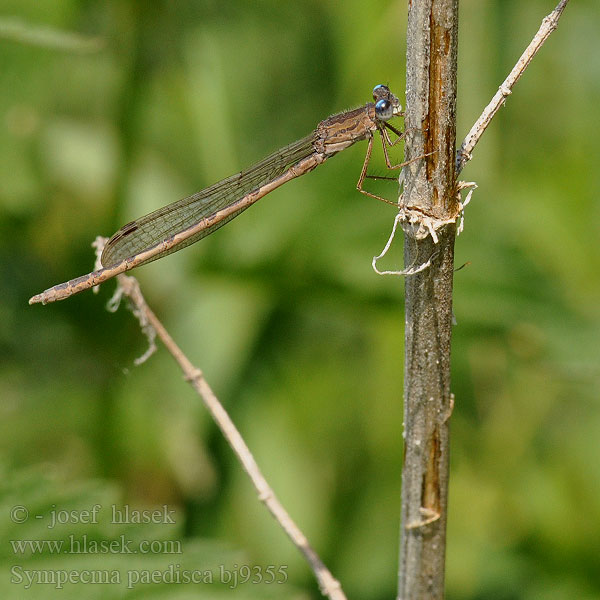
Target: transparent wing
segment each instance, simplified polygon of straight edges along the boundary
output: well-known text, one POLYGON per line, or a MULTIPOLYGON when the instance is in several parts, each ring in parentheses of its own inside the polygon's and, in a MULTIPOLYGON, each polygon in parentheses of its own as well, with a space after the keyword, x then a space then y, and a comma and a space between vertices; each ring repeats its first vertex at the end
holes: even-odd
MULTIPOLYGON (((101 261, 104 267, 112 266, 143 251, 153 247, 174 235, 185 230, 281 175, 297 162, 309 156, 314 152, 313 143, 317 137, 314 132, 308 136, 278 150, 248 169, 220 181, 191 196, 174 202, 123 226, 110 238, 103 251, 101 261)), ((241 209, 217 223, 201 231, 177 245, 145 262, 150 262, 183 248, 205 237, 237 216, 246 209, 241 209)))

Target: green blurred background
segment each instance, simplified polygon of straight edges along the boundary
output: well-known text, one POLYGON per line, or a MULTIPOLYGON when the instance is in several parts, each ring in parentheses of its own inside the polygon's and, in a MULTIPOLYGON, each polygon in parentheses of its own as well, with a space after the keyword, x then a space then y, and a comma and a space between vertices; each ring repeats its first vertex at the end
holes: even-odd
MULTIPOLYGON (((123 223, 228 176, 308 132, 327 115, 368 102, 373 85, 385 82, 404 99, 406 2, 350 0, 290 2, 3 0, 0 5, 0 274, 0 369, 3 598, 240 597, 319 598, 308 567, 264 509, 226 444, 163 347, 139 368, 132 363, 147 347, 135 319, 125 309, 111 315, 104 308, 115 283, 51 306, 27 306, 30 295, 91 270, 93 237, 112 234, 123 223), (33 570, 164 569, 171 564, 203 570, 225 565, 287 565, 287 585, 145 585, 30 585, 15 580, 14 565, 33 570), (46 516, 53 508, 80 511, 95 505, 164 506, 177 510, 176 526, 67 525, 51 529, 32 518, 22 525, 10 520, 10 506, 21 505, 46 516), (73 533, 97 540, 125 537, 183 540, 183 555, 18 554, 8 539, 66 539, 73 533)), ((559 26, 491 125, 461 177, 478 183, 456 251, 457 266, 469 262, 455 277, 451 478, 447 560, 448 599, 600 599, 600 205, 599 198, 600 8, 597 0, 571 1, 559 26)), ((353 599, 383 599, 395 596, 402 450, 403 280, 376 276, 369 263, 388 239, 394 208, 363 197, 354 190, 366 147, 360 143, 309 175, 285 186, 203 242, 136 272, 151 306, 227 407, 280 498, 353 599)), ((556 1, 462 0, 460 16, 458 138, 462 139, 556 1)), ((400 267, 403 244, 398 240, 385 266, 400 267)), ((380 192, 394 199, 394 183, 378 183, 380 192)), ((374 161, 374 172, 385 172, 380 153, 374 161)))

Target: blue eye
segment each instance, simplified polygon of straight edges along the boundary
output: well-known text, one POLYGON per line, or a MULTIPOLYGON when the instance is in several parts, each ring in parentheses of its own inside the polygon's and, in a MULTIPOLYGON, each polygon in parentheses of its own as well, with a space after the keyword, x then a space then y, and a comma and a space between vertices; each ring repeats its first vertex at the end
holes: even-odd
POLYGON ((375 107, 375 112, 378 119, 385 121, 389 120, 393 115, 393 106, 391 102, 387 99, 381 99, 376 102, 375 107))
POLYGON ((382 96, 386 96, 390 94, 390 90, 387 86, 380 84, 376 86, 375 86, 373 90, 373 96, 374 100, 376 100, 382 96))

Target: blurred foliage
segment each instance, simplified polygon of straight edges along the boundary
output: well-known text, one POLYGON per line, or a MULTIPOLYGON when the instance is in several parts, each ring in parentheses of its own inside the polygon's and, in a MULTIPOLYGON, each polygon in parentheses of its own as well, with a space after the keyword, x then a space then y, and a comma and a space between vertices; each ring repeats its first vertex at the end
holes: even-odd
MULTIPOLYGON (((125 309, 113 315, 103 310, 114 283, 54 305, 29 307, 26 300, 46 287, 92 270, 91 241, 135 217, 213 183, 311 131, 326 115, 369 101, 371 87, 383 81, 403 95, 405 3, 388 1, 217 2, 213 0, 89 2, 73 0, 2 0, 0 15, 0 277, 0 376, 4 539, 53 537, 33 521, 19 527, 9 521, 9 507, 19 503, 46 514, 52 505, 66 509, 119 502, 142 507, 165 504, 177 509, 179 529, 133 529, 135 535, 184 539, 183 564, 288 564, 289 585, 276 590, 149 586, 143 597, 320 597, 308 567, 262 507, 239 465, 163 348, 140 368, 132 364, 146 347, 136 322, 125 309)), ((469 262, 455 277, 453 371, 452 464, 447 565, 448 599, 541 600, 600 598, 600 463, 597 444, 600 427, 600 188, 597 108, 600 101, 599 7, 597 0, 571 1, 557 30, 530 67, 483 138, 462 178, 479 182, 457 245, 457 266, 469 262)), ((137 271, 148 301, 187 354, 202 369, 244 435, 277 493, 352 598, 389 599, 395 594, 402 443, 403 281, 375 276, 369 262, 388 238, 394 208, 362 197, 354 190, 365 148, 359 144, 304 178, 284 186, 202 243, 137 271)), ((458 137, 464 136, 520 54, 555 1, 462 0, 460 20, 458 137)), ((5 542, 3 597, 130 597, 126 588, 25 586, 8 582, 18 558, 5 542)), ((138 568, 140 557, 43 555, 26 559, 27 569, 138 568)), ((389 266, 399 266, 403 249, 398 241, 389 266)), ((99 525, 84 530, 95 536, 110 535, 99 525)), ((154 556, 157 567, 174 561, 154 556)), ((382 192, 393 199, 394 185, 382 192)))

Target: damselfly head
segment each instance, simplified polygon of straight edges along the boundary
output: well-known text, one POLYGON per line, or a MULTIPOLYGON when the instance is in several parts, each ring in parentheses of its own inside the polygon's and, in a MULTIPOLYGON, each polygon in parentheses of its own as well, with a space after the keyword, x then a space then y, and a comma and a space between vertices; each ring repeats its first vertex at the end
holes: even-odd
POLYGON ((379 84, 373 90, 373 98, 375 102, 375 110, 377 118, 381 120, 386 121, 395 116, 403 116, 402 107, 398 99, 390 90, 386 85, 379 84))

